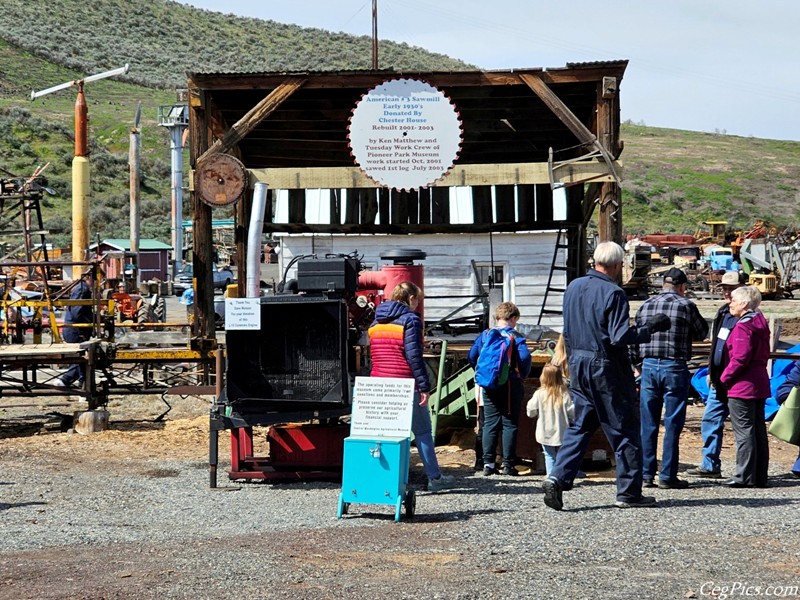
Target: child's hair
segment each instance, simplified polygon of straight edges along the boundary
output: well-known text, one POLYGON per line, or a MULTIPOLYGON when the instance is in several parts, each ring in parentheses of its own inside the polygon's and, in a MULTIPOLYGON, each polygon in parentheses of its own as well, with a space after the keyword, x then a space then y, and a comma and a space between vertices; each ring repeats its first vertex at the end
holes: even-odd
POLYGON ((561 334, 558 339, 555 346, 553 355, 550 361, 551 364, 561 369, 564 380, 569 378, 569 370, 564 336, 561 334))
POLYGON ((517 306, 511 302, 503 302, 496 307, 495 312, 495 321, 504 320, 508 321, 512 318, 520 316, 520 312, 517 306))
POLYGON ((390 300, 400 302, 410 307, 412 297, 416 297, 420 300, 422 300, 422 291, 416 284, 406 281, 400 283, 393 289, 390 300))
POLYGON ((543 367, 539 380, 540 384, 540 389, 544 390, 545 394, 545 401, 551 403, 556 407, 561 407, 563 403, 563 395, 567 388, 564 382, 561 369, 557 366, 549 363, 543 367))

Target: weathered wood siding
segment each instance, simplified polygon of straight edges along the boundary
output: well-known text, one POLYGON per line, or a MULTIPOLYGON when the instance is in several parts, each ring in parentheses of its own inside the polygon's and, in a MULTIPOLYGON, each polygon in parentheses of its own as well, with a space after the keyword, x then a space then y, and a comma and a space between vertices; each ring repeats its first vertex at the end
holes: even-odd
MULTIPOLYGON (((484 234, 395 235, 281 235, 280 268, 282 272, 295 255, 314 254, 322 258, 325 254, 347 254, 356 251, 363 256, 363 262, 374 269, 391 262, 380 259, 380 255, 389 249, 412 248, 427 252, 427 257, 423 262, 425 277, 425 316, 427 321, 444 317, 469 300, 455 296, 475 295, 478 290, 471 260, 485 264, 490 263, 492 255, 495 265, 504 265, 506 278, 503 284, 503 299, 516 303, 520 308, 522 324, 536 325, 540 311, 551 268, 557 232, 540 232, 498 233, 491 236, 484 234)), ((475 302, 457 316, 473 316, 482 313, 481 302, 475 302)), ((560 330, 561 316, 548 316, 541 323, 560 330)), ((561 288, 565 287, 564 271, 555 271, 552 286, 561 288)), ((551 294, 547 302, 550 309, 561 305, 561 294, 551 294)), ((289 273, 289 278, 294 277, 296 273, 294 267, 289 273)))

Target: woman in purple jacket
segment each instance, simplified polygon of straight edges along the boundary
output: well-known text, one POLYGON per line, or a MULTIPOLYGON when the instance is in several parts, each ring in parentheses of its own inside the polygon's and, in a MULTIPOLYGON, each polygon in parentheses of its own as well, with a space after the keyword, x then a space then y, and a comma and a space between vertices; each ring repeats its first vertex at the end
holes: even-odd
POLYGON ((764 412, 765 402, 771 393, 767 365, 770 353, 770 333, 766 319, 758 309, 762 296, 754 285, 735 289, 731 294, 730 313, 739 319, 725 343, 728 359, 720 378, 727 391, 728 403, 736 444, 736 470, 733 478, 722 484, 728 487, 767 487, 769 451, 764 412))

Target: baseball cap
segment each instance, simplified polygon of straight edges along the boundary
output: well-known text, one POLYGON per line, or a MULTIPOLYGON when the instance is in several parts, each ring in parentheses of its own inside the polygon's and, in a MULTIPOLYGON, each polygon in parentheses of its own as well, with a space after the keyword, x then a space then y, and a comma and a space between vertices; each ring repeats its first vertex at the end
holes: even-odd
POLYGON ((741 282, 740 281, 739 273, 736 271, 726 271, 721 278, 720 284, 724 286, 739 286, 741 282))
POLYGON ((685 273, 680 269, 673 267, 668 270, 664 275, 663 283, 669 283, 674 285, 678 285, 687 283, 687 277, 685 273))

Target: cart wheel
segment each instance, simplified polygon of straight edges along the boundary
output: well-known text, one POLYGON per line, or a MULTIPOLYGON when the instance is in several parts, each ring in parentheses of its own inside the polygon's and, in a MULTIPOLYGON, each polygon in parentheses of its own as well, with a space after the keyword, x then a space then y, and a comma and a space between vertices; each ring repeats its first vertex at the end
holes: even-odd
POLYGON ((338 504, 337 514, 337 518, 341 519, 342 515, 348 513, 349 503, 343 501, 343 494, 340 494, 338 504))
POLYGON ((411 489, 406 491, 404 503, 405 507, 405 513, 407 519, 411 519, 415 516, 416 500, 415 490, 411 489))

